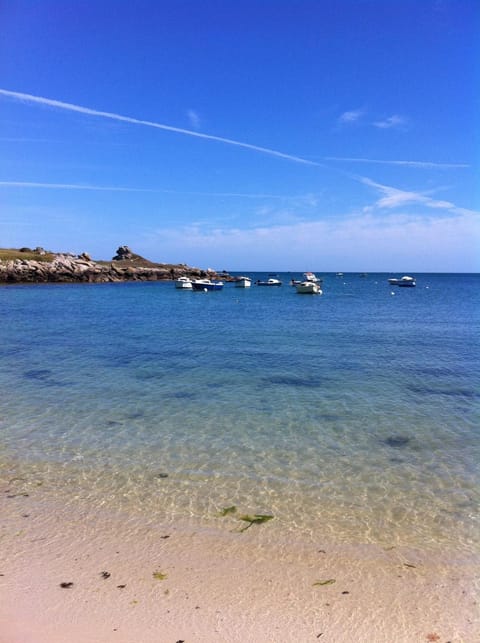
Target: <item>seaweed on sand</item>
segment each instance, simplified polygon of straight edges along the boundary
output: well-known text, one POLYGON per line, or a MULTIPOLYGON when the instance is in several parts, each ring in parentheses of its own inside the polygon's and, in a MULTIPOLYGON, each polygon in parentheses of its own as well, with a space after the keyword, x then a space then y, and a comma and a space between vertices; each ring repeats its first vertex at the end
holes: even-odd
POLYGON ((250 515, 246 514, 246 515, 239 516, 239 519, 243 521, 250 523, 240 530, 240 532, 243 532, 249 528, 254 524, 260 524, 264 523, 273 519, 275 517, 272 515, 268 515, 256 514, 250 515))
POLYGON ((313 583, 313 586, 323 586, 333 584, 337 581, 334 579, 326 579, 328 580, 319 581, 315 581, 317 582, 313 583))
POLYGON ((224 517, 228 515, 228 514, 235 513, 236 511, 236 506, 230 506, 224 508, 218 512, 218 516, 220 517, 224 517))

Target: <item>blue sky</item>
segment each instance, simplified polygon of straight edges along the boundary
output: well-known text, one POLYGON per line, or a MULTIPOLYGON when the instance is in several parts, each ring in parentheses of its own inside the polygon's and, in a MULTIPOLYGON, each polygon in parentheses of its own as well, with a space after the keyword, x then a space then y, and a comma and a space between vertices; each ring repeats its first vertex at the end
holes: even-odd
POLYGON ((354 0, 157 1, 87 0, 83 2, 2 0, 0 12, 0 247, 40 246, 57 251, 89 252, 97 259, 110 259, 121 244, 153 260, 230 270, 477 272, 480 267, 479 133, 480 3, 475 0, 354 0))

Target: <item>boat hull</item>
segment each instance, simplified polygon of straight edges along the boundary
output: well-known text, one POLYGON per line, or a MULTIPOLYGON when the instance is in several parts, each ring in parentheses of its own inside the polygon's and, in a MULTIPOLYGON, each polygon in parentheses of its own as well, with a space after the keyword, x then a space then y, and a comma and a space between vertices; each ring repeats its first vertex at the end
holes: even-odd
POLYGON ((256 284, 257 286, 274 287, 282 286, 282 282, 280 280, 274 279, 270 279, 266 281, 257 281, 256 284))
POLYGON ((297 284, 296 289, 298 294, 322 294, 322 291, 318 283, 307 281, 297 284))
POLYGON ((207 291, 222 290, 224 285, 223 282, 217 282, 197 281, 193 281, 192 284, 192 289, 195 291, 207 291))
POLYGON ((388 279, 388 283, 391 285, 395 285, 401 287, 414 287, 416 286, 416 282, 414 278, 409 276, 405 276, 401 278, 392 278, 388 279))
POLYGON ((239 278, 235 280, 235 287, 240 288, 246 288, 251 287, 251 283, 252 283, 250 278, 239 278))
POLYGON ((177 280, 176 282, 175 280, 175 287, 176 289, 180 289, 191 290, 192 288, 192 282, 190 281, 184 280, 186 281, 181 280, 177 280))

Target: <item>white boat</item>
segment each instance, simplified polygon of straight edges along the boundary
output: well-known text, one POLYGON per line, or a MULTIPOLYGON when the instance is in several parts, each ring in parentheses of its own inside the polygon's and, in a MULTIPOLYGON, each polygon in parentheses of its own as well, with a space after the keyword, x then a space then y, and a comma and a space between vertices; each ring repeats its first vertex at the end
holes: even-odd
POLYGON ((400 279, 396 278, 390 278, 388 279, 388 283, 392 285, 396 285, 400 287, 415 287, 416 283, 415 278, 414 278, 410 276, 404 276, 400 279))
POLYGON ((303 281, 317 283, 322 283, 323 279, 316 277, 315 273, 311 272, 306 272, 304 273, 303 274, 303 281))
POLYGON ((206 291, 219 290, 223 289, 224 283, 221 281, 213 281, 209 279, 199 279, 192 282, 192 289, 195 291, 206 291))
POLYGON ((183 276, 175 280, 175 288, 180 289, 187 289, 191 290, 192 288, 192 280, 187 277, 183 276))
POLYGON ((244 276, 240 276, 235 279, 235 287, 242 288, 246 288, 250 287, 252 282, 251 278, 244 276))
POLYGON ((257 286, 281 286, 283 282, 275 278, 270 278, 265 281, 258 280, 255 282, 257 286))
POLYGON ((323 294, 319 284, 313 281, 306 280, 296 285, 296 289, 298 294, 323 294))

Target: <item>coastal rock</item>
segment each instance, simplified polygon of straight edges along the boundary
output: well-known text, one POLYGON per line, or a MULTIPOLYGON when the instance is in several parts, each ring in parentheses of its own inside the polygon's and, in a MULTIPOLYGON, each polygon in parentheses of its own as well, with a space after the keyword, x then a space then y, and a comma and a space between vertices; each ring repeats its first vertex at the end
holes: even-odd
POLYGON ((134 255, 128 246, 124 245, 125 246, 121 246, 117 249, 117 253, 112 259, 112 261, 134 260, 134 255))
POLYGON ((19 258, 0 260, 0 283, 67 283, 74 282, 101 283, 131 281, 154 281, 175 279, 181 276, 186 276, 194 279, 206 276, 215 277, 215 272, 207 272, 197 268, 191 268, 183 264, 175 265, 155 264, 135 254, 126 246, 122 246, 117 249, 117 254, 112 263, 93 261, 88 253, 84 252, 78 256, 68 253, 49 254, 52 260, 40 259, 41 253, 35 250, 35 254, 39 254, 39 259, 33 258, 29 259, 19 258))

